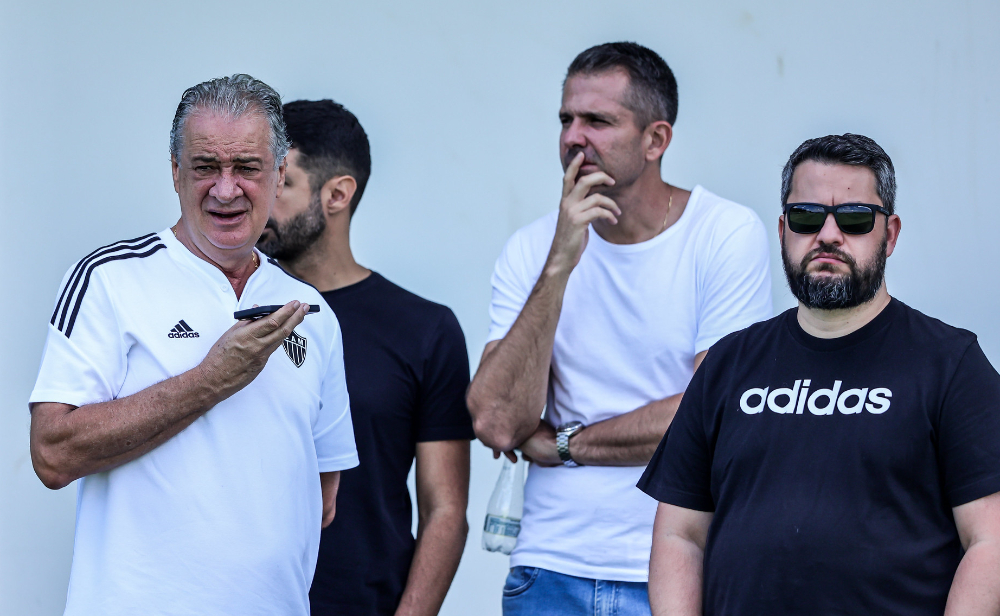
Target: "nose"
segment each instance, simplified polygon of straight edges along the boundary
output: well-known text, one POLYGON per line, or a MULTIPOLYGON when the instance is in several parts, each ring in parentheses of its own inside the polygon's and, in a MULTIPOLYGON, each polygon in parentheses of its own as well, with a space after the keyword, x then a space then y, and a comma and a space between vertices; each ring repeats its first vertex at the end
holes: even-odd
POLYGON ((238 179, 235 173, 230 169, 224 168, 209 191, 209 195, 213 197, 221 203, 229 203, 244 194, 239 184, 238 179))
POLYGON ((828 213, 823 226, 817 234, 816 240, 821 243, 839 245, 843 244, 844 235, 837 224, 833 213, 828 213))
POLYGON ((587 143, 586 138, 584 134, 582 121, 575 117, 569 124, 564 126, 561 137, 562 145, 566 151, 573 147, 584 147, 587 143))

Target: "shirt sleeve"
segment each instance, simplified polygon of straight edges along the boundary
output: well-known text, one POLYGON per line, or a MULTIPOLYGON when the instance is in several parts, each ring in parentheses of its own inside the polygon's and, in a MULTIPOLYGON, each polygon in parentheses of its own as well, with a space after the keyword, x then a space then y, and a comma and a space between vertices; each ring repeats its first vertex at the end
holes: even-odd
POLYGON ((769 250, 766 230, 759 218, 752 210, 741 208, 746 213, 729 222, 729 230, 723 224, 716 228, 725 230, 719 241, 710 242, 711 250, 705 276, 701 285, 695 354, 708 349, 724 336, 772 316, 772 307, 769 250))
POLYGON ((37 379, 28 402, 58 402, 78 407, 111 400, 117 397, 125 380, 128 348, 122 336, 110 289, 101 269, 88 270, 78 265, 69 270, 63 280, 56 305, 48 327, 46 342, 37 379))
POLYGON ((520 313, 528 298, 535 281, 528 279, 520 232, 517 232, 509 239, 496 263, 491 280, 492 286, 492 297, 489 311, 491 322, 487 342, 502 339, 510 329, 520 313))
POLYGON ((440 319, 425 347, 418 414, 416 422, 416 441, 421 442, 475 438, 471 417, 466 406, 465 395, 470 379, 468 355, 464 335, 456 318, 450 309, 445 309, 440 319))
POLYGON ((335 333, 333 347, 327 361, 327 368, 322 385, 320 407, 313 429, 313 434, 320 473, 349 469, 360 465, 356 447, 348 393, 345 378, 343 344, 339 325, 335 333))
POLYGON ((705 403, 706 364, 711 361, 712 355, 710 352, 706 360, 694 375, 683 397, 677 413, 639 481, 637 487, 658 501, 693 510, 714 512, 715 505, 711 490, 711 471, 713 452, 706 429, 705 416, 709 411, 705 403))
POLYGON ((987 359, 978 342, 972 342, 958 365, 946 392, 940 417, 938 454, 946 489, 951 506, 955 507, 1000 491, 1000 376, 987 359))

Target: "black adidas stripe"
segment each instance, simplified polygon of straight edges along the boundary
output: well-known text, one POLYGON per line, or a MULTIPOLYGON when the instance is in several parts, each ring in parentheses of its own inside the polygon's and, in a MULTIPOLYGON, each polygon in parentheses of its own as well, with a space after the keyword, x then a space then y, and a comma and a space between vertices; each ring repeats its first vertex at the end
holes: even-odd
MULTIPOLYGON (((141 243, 135 246, 127 246, 107 247, 89 255, 87 259, 87 265, 71 278, 73 288, 65 295, 65 304, 61 298, 62 312, 57 329, 63 332, 66 337, 70 337, 93 271, 99 266, 112 261, 147 257, 162 249, 167 248, 165 244, 160 243, 160 238, 154 234, 141 243), (130 252, 104 256, 121 250, 127 250, 130 252), (137 252, 143 248, 150 247, 146 252, 137 252), (71 302, 73 305, 72 311, 67 314, 71 302), (79 292, 75 290, 76 284, 80 285, 79 292), (75 296, 75 302, 71 301, 75 296)), ((53 314, 52 324, 55 325, 56 314, 53 314)), ((60 308, 57 304, 57 314, 60 308)))
POLYGON ((107 254, 121 250, 144 248, 153 242, 160 240, 156 234, 148 234, 137 238, 117 242, 101 247, 89 254, 78 262, 66 284, 63 289, 52 316, 50 323, 55 326, 57 317, 59 317, 58 329, 62 330, 67 315, 69 304, 86 269, 92 262, 107 254))
POLYGON ((182 319, 183 320, 180 320, 178 325, 184 329, 181 331, 191 332, 195 331, 182 319))
POLYGON ((267 262, 275 266, 281 272, 295 280, 313 288, 319 292, 319 289, 310 283, 297 277, 286 270, 280 266, 280 265, 274 258, 268 257, 267 262))

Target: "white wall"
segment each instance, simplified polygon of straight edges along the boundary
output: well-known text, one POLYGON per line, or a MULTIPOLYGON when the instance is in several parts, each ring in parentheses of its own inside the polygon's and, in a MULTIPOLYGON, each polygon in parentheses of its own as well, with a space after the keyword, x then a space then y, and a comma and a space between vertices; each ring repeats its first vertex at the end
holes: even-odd
MULTIPOLYGON (((773 228, 778 214, 779 172, 789 153, 804 139, 835 132, 859 132, 875 138, 893 157, 898 173, 902 238, 889 266, 889 291, 916 308, 978 333, 989 358, 1000 362, 1000 327, 994 317, 997 301, 995 238, 1000 221, 994 189, 1000 139, 1000 5, 994 0, 931 2, 914 0, 654 2, 440 2, 434 7, 405 2, 220 3, 183 1, 163 3, 65 3, 0 1, 0 295, 3 299, 0 357, 0 614, 61 614, 71 554, 75 498, 73 487, 50 493, 33 476, 28 453, 26 400, 33 382, 57 285, 68 264, 99 245, 165 228, 179 216, 168 170, 167 139, 172 114, 183 89, 209 77, 246 71, 276 87, 286 99, 332 97, 356 112, 372 138, 373 177, 355 220, 354 243, 359 259, 405 287, 454 308, 465 330, 474 367, 484 343, 492 264, 509 233, 557 206, 561 174, 557 154, 559 86, 573 55, 594 43, 633 39, 661 52, 679 77, 680 109, 675 138, 664 161, 664 177, 689 189, 696 183, 754 208, 773 228)), ((499 466, 478 443, 474 447, 468 548, 443 614, 497 615, 507 561, 479 549, 481 521, 499 466)), ((771 234, 776 308, 791 307, 771 234)))

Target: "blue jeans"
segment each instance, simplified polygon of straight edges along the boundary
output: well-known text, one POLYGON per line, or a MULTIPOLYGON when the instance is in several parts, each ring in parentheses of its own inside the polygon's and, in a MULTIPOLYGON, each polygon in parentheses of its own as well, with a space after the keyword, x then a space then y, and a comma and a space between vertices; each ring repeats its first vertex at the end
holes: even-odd
POLYGON ((650 616, 647 583, 598 580, 571 576, 540 568, 518 566, 511 569, 504 586, 502 604, 504 616, 650 616))

